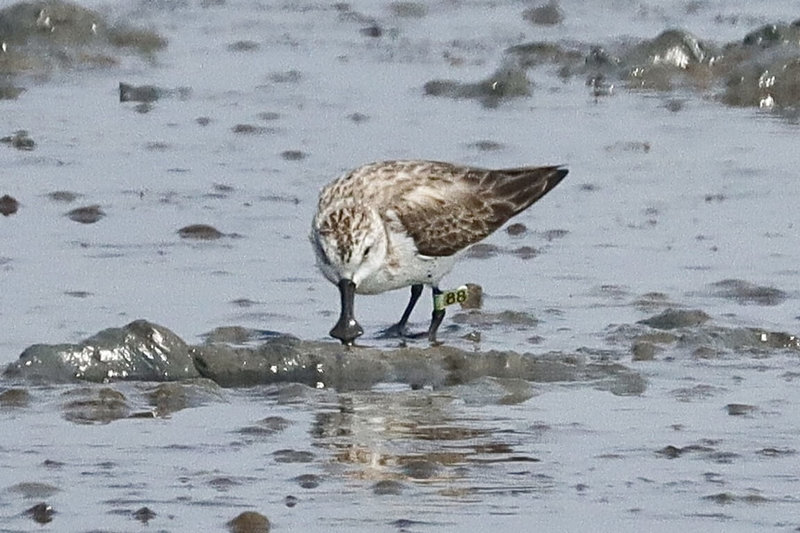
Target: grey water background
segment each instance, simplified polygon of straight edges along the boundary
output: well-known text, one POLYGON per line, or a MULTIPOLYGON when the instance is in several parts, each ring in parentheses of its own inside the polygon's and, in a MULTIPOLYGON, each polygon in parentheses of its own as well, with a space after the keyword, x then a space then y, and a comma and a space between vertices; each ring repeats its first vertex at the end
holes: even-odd
MULTIPOLYGON (((0 220, 0 363, 11 363, 31 344, 73 342, 142 317, 167 327, 191 344, 221 325, 287 332, 309 342, 325 341, 337 314, 337 291, 316 272, 306 236, 320 186, 352 166, 385 158, 430 158, 490 167, 565 163, 571 174, 551 194, 516 220, 528 228, 520 237, 501 230, 487 241, 496 247, 466 256, 446 280, 451 286, 476 282, 486 291, 482 315, 449 311, 442 337, 448 344, 477 354, 463 364, 463 377, 417 391, 402 382, 322 389, 293 384, 223 389, 202 380, 171 389, 152 383, 70 384, 0 382, 0 388, 25 391, 23 402, 4 401, 0 414, 0 530, 190 531, 219 529, 243 510, 266 514, 275 530, 335 531, 604 530, 796 530, 798 409, 796 333, 798 329, 797 121, 790 111, 724 105, 713 91, 677 83, 670 90, 643 88, 609 77, 607 90, 595 95, 583 72, 565 76, 557 63, 529 68, 527 95, 487 100, 425 95, 430 80, 479 82, 505 64, 508 47, 540 40, 586 51, 596 42, 614 51, 676 27, 722 46, 766 24, 800 18, 791 2, 560 2, 565 19, 555 26, 532 25, 522 14, 537 4, 522 2, 349 3, 253 2, 82 2, 109 19, 155 30, 169 42, 150 58, 129 52, 108 68, 55 66, 14 79, 26 92, 0 103, 0 136, 26 129, 37 144, 31 152, 0 144, 0 191, 19 200, 19 212, 0 220), (553 360, 567 369, 545 380, 505 375, 480 363, 493 350, 553 360), (709 319, 661 337, 636 323, 668 308, 703 311, 709 319), (177 90, 148 105, 118 101, 120 81, 177 90), (227 235, 209 242, 180 238, 178 229, 201 222, 227 235), (63 215, 72 208, 97 204, 107 215, 94 224, 78 224, 63 215), (39 525, 23 512, 43 500, 56 511, 52 523, 39 525), (79 194, 71 204, 52 200, 55 190, 79 194), (135 517, 144 506, 156 513, 149 521, 135 517)), ((405 291, 356 299, 358 318, 368 332, 364 342, 392 354, 398 343, 369 337, 398 318, 407 297, 405 291)), ((423 328, 430 312, 424 299, 412 320, 423 328)))

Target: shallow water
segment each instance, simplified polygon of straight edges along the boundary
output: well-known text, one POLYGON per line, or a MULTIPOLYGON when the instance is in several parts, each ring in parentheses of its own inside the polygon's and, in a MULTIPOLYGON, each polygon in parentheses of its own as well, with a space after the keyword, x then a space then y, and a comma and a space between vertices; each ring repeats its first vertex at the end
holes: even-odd
MULTIPOLYGON (((224 390, 204 381, 153 394, 153 383, 54 385, 5 380, 0 388, 19 392, 0 400, 0 530, 42 529, 23 511, 42 501, 54 507, 50 530, 126 530, 142 527, 131 514, 145 506, 156 513, 147 526, 164 531, 219 529, 245 509, 262 512, 276 529, 372 531, 461 531, 491 527, 552 530, 672 531, 693 527, 715 532, 796 529, 797 356, 799 261, 796 209, 796 122, 789 113, 723 106, 711 90, 631 91, 617 81, 611 95, 594 97, 583 76, 561 77, 553 64, 528 70, 531 94, 484 106, 479 100, 424 96, 424 84, 437 78, 478 83, 500 67, 506 47, 532 41, 614 46, 679 27, 718 44, 737 41, 762 24, 798 19, 790 3, 710 2, 615 2, 609 10, 581 2, 561 2, 565 21, 556 27, 533 26, 521 17, 527 3, 438 3, 391 9, 389 3, 351 2, 348 13, 324 4, 169 1, 127 6, 86 2, 111 18, 154 29, 170 42, 153 60, 126 52, 112 68, 58 68, 14 79, 27 90, 14 100, 0 100, 0 137, 25 129, 36 144, 30 152, 0 143, 0 191, 19 200, 19 212, 0 219, 0 363, 11 363, 31 344, 72 342, 143 317, 166 326, 192 345, 217 326, 234 325, 289 333, 310 342, 324 341, 337 316, 338 294, 316 271, 306 237, 319 188, 338 174, 363 162, 388 158, 431 158, 491 167, 564 163, 571 174, 540 203, 516 219, 528 229, 516 237, 502 230, 488 240, 496 252, 465 257, 446 280, 452 287, 475 281, 485 290, 481 315, 449 310, 441 336, 448 345, 477 354, 456 370, 432 351, 428 387, 410 391, 405 355, 384 355, 386 382, 355 375, 336 389, 286 383, 224 390), (549 374, 551 379, 500 375, 490 350, 603 368, 603 372, 549 374), (670 308, 703 311, 709 320, 668 330, 635 324, 670 308), (149 106, 119 101, 118 82, 173 90, 149 106), (74 222, 65 213, 95 204, 106 214, 92 225, 74 222), (179 229, 205 223, 225 235, 215 239, 183 238, 179 229), (69 203, 47 195, 66 190, 79 196, 69 203), (375 39, 360 31, 375 24, 383 33, 375 39)), ((389 352, 398 342, 375 339, 375 334, 398 318, 408 295, 400 291, 355 301, 367 344, 389 352)), ((423 298, 412 321, 424 329, 430 303, 423 298)))

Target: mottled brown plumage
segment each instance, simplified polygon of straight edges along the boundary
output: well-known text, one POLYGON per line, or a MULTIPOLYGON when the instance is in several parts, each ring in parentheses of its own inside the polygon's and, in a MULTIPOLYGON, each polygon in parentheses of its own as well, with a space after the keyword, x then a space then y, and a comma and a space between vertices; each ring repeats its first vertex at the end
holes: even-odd
POLYGON ((345 196, 378 209, 386 223, 396 231, 405 231, 412 236, 420 254, 428 256, 449 256, 483 239, 501 226, 510 218, 527 208, 557 185, 568 171, 556 166, 492 170, 426 161, 388 161, 365 165, 351 172, 325 188, 321 193, 319 212, 337 200, 345 196))
MULTIPOLYGON (((375 293, 412 285, 412 298, 397 328, 402 331, 423 285, 431 285, 436 293, 439 281, 452 267, 456 253, 488 236, 512 217, 530 206, 557 185, 567 174, 567 170, 558 166, 528 167, 494 170, 438 162, 413 160, 371 163, 358 168, 334 181, 322 190, 311 236, 320 268, 328 279, 339 286, 342 293, 342 316, 331 334, 349 344, 362 332, 352 313, 352 298, 355 293, 375 293)), ((441 309, 439 316, 435 310, 429 334, 432 341, 444 313, 441 309)))

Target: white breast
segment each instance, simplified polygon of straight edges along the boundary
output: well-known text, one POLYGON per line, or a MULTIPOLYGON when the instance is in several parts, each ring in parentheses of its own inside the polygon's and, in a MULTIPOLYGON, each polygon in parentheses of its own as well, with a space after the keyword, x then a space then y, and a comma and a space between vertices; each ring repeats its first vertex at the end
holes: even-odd
POLYGON ((356 293, 367 294, 375 294, 416 284, 437 285, 443 276, 450 272, 456 260, 456 256, 432 257, 419 255, 412 239, 404 232, 400 233, 389 230, 389 252, 382 268, 363 280, 356 289, 356 293))

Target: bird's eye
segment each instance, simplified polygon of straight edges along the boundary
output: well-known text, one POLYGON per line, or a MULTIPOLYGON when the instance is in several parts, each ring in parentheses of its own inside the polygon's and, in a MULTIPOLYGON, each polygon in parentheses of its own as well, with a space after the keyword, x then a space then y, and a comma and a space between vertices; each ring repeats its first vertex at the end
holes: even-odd
POLYGON ((364 250, 363 255, 364 258, 367 258, 371 250, 371 246, 367 246, 364 250))

